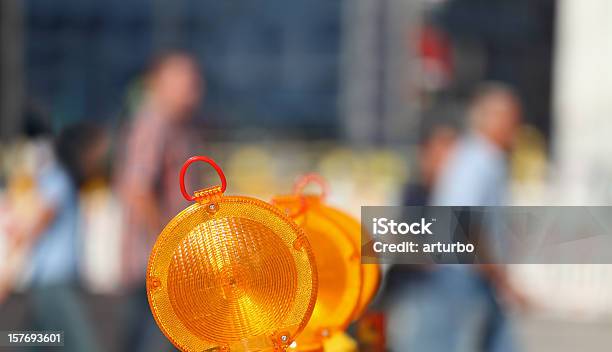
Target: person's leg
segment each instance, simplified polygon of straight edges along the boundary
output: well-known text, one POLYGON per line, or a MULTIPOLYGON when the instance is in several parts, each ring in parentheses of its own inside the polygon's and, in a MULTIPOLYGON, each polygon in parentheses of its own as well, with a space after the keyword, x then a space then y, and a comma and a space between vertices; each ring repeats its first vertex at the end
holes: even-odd
POLYGON ((485 351, 490 352, 513 352, 517 350, 517 348, 512 331, 511 325, 503 306, 497 301, 495 289, 487 281, 485 291, 489 309, 488 324, 485 336, 485 351))
POLYGON ((388 298, 387 321, 387 337, 390 350, 395 351, 469 352, 480 351, 482 347, 482 339, 486 317, 486 306, 484 302, 482 292, 479 288, 476 275, 467 268, 459 268, 443 267, 426 274, 421 280, 413 280, 398 288, 394 294, 388 298))
POLYGON ((101 350, 96 338, 95 333, 90 320, 87 316, 80 298, 73 288, 67 285, 52 286, 34 289, 32 293, 34 315, 39 328, 45 330, 60 330, 64 331, 64 344, 63 351, 90 351, 95 352, 101 350))
POLYGON ((435 291, 431 282, 421 282, 417 285, 408 285, 399 290, 390 303, 387 312, 387 343, 390 351, 422 351, 439 352, 446 351, 453 352, 457 344, 456 331, 448 317, 452 307, 448 307, 448 302, 440 297, 435 291))
POLYGON ((141 286, 135 289, 127 295, 127 306, 125 310, 124 320, 126 323, 126 336, 124 339, 124 350, 132 352, 147 351, 175 351, 172 345, 163 334, 157 325, 152 315, 150 310, 146 292, 146 286, 143 282, 141 286))
POLYGON ((122 328, 122 335, 121 339, 122 351, 128 352, 137 351, 139 346, 140 341, 143 334, 142 313, 142 302, 141 295, 143 294, 140 287, 137 289, 133 289, 126 293, 124 302, 122 305, 119 324, 122 328))

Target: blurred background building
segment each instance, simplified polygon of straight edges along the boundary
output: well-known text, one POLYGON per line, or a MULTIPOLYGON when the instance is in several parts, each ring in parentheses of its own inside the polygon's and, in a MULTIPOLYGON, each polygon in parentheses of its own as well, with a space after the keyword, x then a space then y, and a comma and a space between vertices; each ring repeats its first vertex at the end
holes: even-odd
MULTIPOLYGON (((228 175, 230 193, 248 194, 266 199, 289 191, 297 175, 316 170, 330 181, 332 203, 358 216, 360 205, 401 205, 403 187, 417 176, 419 142, 431 125, 448 124, 460 130, 466 125, 465 110, 473 91, 484 81, 500 81, 512 86, 522 102, 524 122, 511 158, 511 205, 608 205, 612 199, 611 112, 612 71, 606 64, 612 61, 612 14, 608 0, 575 1, 565 0, 309 0, 289 1, 139 0, 126 1, 60 0, 1 0, 0 11, 0 257, 8 256, 9 236, 2 226, 17 215, 27 218, 35 189, 36 157, 24 130, 31 109, 41 116, 53 136, 76 123, 94 123, 108 136, 106 162, 79 187, 81 257, 78 263, 84 300, 110 351, 122 343, 120 332, 113 328, 117 313, 104 307, 122 305, 121 228, 124 214, 113 181, 121 140, 142 102, 150 62, 158 53, 177 49, 190 54, 202 69, 205 85, 203 102, 194 114, 193 129, 201 147, 191 153, 215 156, 228 175)), ((606 266, 516 266, 510 268, 511 277, 535 303, 532 311, 512 314, 521 344, 527 351, 603 350, 610 342, 609 329, 612 325, 612 269, 606 266)), ((0 331, 28 326, 27 254, 6 263, 0 274, 10 278, 11 293, 0 309, 0 331)), ((215 180, 204 175, 198 182, 205 185, 215 180)))

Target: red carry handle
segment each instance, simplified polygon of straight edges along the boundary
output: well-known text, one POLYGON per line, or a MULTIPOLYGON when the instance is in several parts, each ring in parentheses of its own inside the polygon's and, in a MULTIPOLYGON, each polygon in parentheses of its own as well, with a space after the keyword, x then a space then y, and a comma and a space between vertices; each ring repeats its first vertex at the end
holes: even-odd
POLYGON ((193 156, 188 159, 183 165, 180 172, 180 187, 183 197, 189 201, 194 201, 197 199, 188 193, 185 186, 185 174, 189 166, 194 162, 199 161, 207 163, 213 167, 216 171, 221 181, 221 193, 225 192, 227 187, 227 183, 226 178, 220 166, 212 159, 208 157, 204 156, 193 156))
POLYGON ((302 196, 303 195, 303 191, 306 186, 311 183, 315 183, 320 186, 321 190, 320 198, 325 199, 329 193, 329 186, 325 179, 319 175, 315 173, 310 173, 305 175, 304 175, 295 183, 294 188, 294 194, 302 196))

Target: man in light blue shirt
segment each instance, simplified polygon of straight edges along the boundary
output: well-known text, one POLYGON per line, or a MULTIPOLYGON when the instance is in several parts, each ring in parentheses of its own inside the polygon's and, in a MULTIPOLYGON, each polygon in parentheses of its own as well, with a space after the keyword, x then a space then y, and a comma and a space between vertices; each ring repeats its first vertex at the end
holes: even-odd
POLYGON ((435 188, 432 203, 436 205, 450 205, 463 206, 472 205, 485 206, 489 205, 493 206, 505 204, 507 197, 508 173, 505 153, 501 149, 479 133, 472 133, 460 142, 444 170, 435 188))
MULTIPOLYGON (((397 305, 389 312, 389 335, 390 345, 405 350, 444 352, 470 352, 479 351, 506 352, 515 350, 503 311, 496 298, 499 290, 509 287, 502 269, 494 266, 480 267, 468 265, 445 265, 428 269, 419 279, 406 284, 397 305)), ((476 94, 468 112, 470 131, 458 144, 449 159, 436 183, 430 204, 449 206, 493 206, 506 204, 508 187, 508 171, 506 153, 511 147, 521 120, 521 109, 519 100, 510 89, 500 84, 487 84, 476 94)))

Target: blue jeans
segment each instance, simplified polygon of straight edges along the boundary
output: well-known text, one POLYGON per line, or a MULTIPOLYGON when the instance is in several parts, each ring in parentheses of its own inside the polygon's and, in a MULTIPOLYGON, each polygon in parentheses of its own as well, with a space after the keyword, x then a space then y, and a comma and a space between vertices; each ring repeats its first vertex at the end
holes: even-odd
POLYGON ((401 270, 389 273, 396 276, 388 278, 392 283, 384 304, 387 311, 387 341, 390 351, 462 352, 511 352, 515 350, 507 319, 497 301, 492 287, 483 277, 468 266, 442 266, 432 271, 425 270, 402 273, 401 270))

